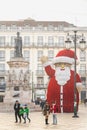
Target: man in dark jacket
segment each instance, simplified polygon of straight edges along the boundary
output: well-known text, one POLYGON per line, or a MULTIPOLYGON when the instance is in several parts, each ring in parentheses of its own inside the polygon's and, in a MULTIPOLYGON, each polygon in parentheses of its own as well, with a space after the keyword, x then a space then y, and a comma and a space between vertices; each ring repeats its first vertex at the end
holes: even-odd
POLYGON ((15 115, 15 121, 16 119, 15 123, 19 122, 18 121, 18 117, 19 119, 21 124, 21 118, 19 114, 20 106, 20 104, 17 99, 14 105, 15 115))

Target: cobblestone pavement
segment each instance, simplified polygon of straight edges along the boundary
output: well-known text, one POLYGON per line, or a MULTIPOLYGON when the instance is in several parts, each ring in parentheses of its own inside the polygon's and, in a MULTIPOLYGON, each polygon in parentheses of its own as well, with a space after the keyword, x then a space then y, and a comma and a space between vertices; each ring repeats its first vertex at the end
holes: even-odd
POLYGON ((26 124, 22 123, 24 122, 20 123, 14 123, 15 121, 14 117, 14 113, 0 113, 0 130, 30 130, 28 129, 33 130, 57 130, 55 129, 60 130, 87 130, 87 106, 81 105, 80 105, 78 114, 79 116, 79 118, 72 118, 73 114, 74 113, 58 113, 57 117, 58 119, 58 123, 57 125, 53 125, 52 122, 52 114, 50 114, 49 119, 49 125, 45 125, 44 116, 43 117, 42 112, 31 112, 30 115, 31 121, 29 124, 28 120, 26 124))

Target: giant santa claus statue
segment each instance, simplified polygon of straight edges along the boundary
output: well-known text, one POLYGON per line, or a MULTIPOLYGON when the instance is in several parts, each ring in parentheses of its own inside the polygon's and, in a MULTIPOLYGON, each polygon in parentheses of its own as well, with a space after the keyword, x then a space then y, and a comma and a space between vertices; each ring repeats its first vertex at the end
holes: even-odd
MULTIPOLYGON (((74 51, 66 49, 59 51, 55 58, 51 61, 53 62, 49 62, 47 57, 45 56, 44 55, 41 59, 41 63, 42 62, 45 68, 45 70, 47 74, 50 78, 49 77, 49 81, 47 89, 47 100, 50 105, 52 105, 53 102, 56 102, 58 108, 58 112, 73 112, 74 110, 74 95, 75 97, 74 92, 74 72, 75 71, 71 70, 71 65, 74 64, 74 60, 75 54, 74 56, 74 51), (54 67, 51 66, 54 65, 54 67)), ((79 99, 79 91, 80 91, 82 86, 80 77, 76 72, 76 97, 77 109, 78 111, 79 99)))

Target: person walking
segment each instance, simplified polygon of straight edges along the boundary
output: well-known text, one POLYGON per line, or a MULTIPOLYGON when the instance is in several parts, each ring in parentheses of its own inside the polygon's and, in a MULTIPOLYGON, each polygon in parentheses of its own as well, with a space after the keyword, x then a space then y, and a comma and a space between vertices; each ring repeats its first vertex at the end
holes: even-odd
POLYGON ((18 117, 19 119, 21 124, 21 118, 19 114, 20 106, 20 104, 18 100, 17 99, 14 105, 15 117, 15 123, 19 122, 18 121, 18 117))
POLYGON ((24 117, 24 121, 25 119, 24 123, 26 123, 26 118, 27 118, 30 124, 31 119, 30 121, 29 115, 30 111, 26 103, 24 106, 24 115, 23 113, 24 117))
POLYGON ((57 107, 56 103, 53 103, 51 109, 53 116, 53 125, 57 125, 57 107))
POLYGON ((46 125, 50 123, 48 123, 48 119, 50 112, 50 106, 47 101, 46 102, 43 109, 43 113, 45 117, 45 123, 46 125))
POLYGON ((21 116, 24 120, 25 123, 24 112, 24 110, 23 105, 20 105, 19 114, 21 119, 21 116))

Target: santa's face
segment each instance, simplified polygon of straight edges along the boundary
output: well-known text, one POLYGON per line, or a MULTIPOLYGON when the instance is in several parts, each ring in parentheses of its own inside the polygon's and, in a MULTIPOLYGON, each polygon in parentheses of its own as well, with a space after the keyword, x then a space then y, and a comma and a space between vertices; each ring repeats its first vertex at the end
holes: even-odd
POLYGON ((58 84, 61 85, 65 85, 66 84, 69 79, 70 81, 70 74, 71 76, 70 72, 70 68, 69 65, 68 65, 64 63, 60 63, 56 65, 55 72, 55 78, 58 84))

